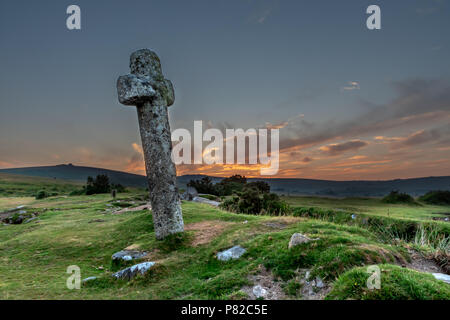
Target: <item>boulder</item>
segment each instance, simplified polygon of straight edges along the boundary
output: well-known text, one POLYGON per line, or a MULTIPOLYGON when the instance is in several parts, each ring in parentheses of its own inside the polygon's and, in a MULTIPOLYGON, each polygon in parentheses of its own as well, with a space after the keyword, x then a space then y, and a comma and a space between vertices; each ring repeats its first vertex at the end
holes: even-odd
POLYGON ((320 277, 316 277, 314 281, 313 287, 314 286, 318 288, 323 288, 325 286, 321 278, 320 277))
POLYGON ((252 291, 256 298, 265 298, 267 296, 268 292, 265 288, 260 285, 257 285, 253 287, 252 291))
POLYGON ((220 202, 215 201, 211 200, 198 196, 192 199, 193 202, 195 202, 207 204, 212 206, 217 207, 220 205, 220 202))
POLYGON ((289 249, 293 247, 301 244, 311 242, 309 241, 313 240, 304 235, 299 233, 294 233, 291 237, 291 238, 289 242, 289 249))
POLYGON ((193 187, 187 187, 187 190, 181 195, 181 199, 183 200, 192 201, 196 196, 197 198, 198 194, 197 190, 193 187))
POLYGON ((117 279, 119 279, 130 280, 139 274, 144 275, 148 272, 153 265, 155 265, 155 262, 142 262, 144 263, 137 264, 117 272, 111 275, 117 279))
POLYGON ((20 216, 15 216, 11 217, 9 222, 12 224, 21 224, 23 222, 24 218, 22 215, 18 215, 20 216))
POLYGON ((238 245, 231 248, 218 253, 217 256, 218 260, 223 261, 227 261, 233 259, 237 259, 241 257, 246 251, 247 250, 238 245))
POLYGON ((30 218, 25 221, 24 220, 24 224, 26 224, 35 220, 39 218, 37 217, 33 217, 31 218, 30 218))
POLYGON ((439 273, 432 273, 433 276, 438 280, 440 280, 450 284, 450 275, 439 273))
POLYGON ((113 262, 124 261, 129 261, 143 258, 144 257, 147 255, 147 252, 142 252, 134 250, 123 250, 113 254, 112 257, 113 262))
POLYGON ((82 283, 84 283, 95 280, 98 278, 94 276, 91 277, 89 277, 82 280, 82 283))

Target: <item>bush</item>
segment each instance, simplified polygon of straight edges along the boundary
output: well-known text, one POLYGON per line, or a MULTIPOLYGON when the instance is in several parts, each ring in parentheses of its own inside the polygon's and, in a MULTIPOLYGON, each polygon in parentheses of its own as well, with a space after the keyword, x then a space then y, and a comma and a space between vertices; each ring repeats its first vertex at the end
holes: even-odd
POLYGON ((233 175, 232 177, 226 178, 221 181, 221 183, 226 184, 230 183, 245 184, 247 183, 247 179, 245 176, 237 175, 233 175))
POLYGON ((95 179, 89 176, 87 180, 86 186, 83 186, 82 189, 74 190, 68 195, 72 196, 87 195, 99 194, 110 193, 113 188, 119 193, 128 192, 125 187, 120 184, 110 184, 108 176, 101 174, 103 175, 98 175, 95 179))
POLYGON ((401 193, 398 191, 391 191, 389 195, 385 196, 382 200, 382 202, 393 204, 402 203, 407 203, 411 204, 415 203, 414 198, 409 195, 405 193, 401 193))
POLYGON ((35 199, 37 199, 37 200, 46 198, 50 196, 45 190, 41 190, 36 194, 35 199))
POLYGON ((124 193, 129 191, 123 186, 124 185, 119 184, 111 184, 111 190, 116 190, 117 193, 124 193))
POLYGON ((74 196, 85 195, 86 193, 86 187, 85 189, 84 185, 82 189, 74 190, 71 192, 70 192, 69 196, 74 196))
POLYGON ((190 180, 190 181, 187 185, 188 187, 192 187, 196 189, 198 193, 204 193, 209 194, 218 195, 214 186, 214 185, 209 177, 204 177, 200 180, 190 180))
POLYGON ((112 190, 110 185, 108 176, 106 175, 101 174, 96 176, 95 180, 91 177, 87 177, 86 194, 88 195, 97 194, 108 193, 112 190))
POLYGON ((199 180, 192 180, 186 185, 189 187, 194 187, 198 193, 209 194, 217 196, 228 196, 239 193, 244 192, 249 189, 257 189, 261 193, 270 193, 270 186, 266 182, 262 181, 256 181, 247 183, 247 178, 244 176, 238 175, 234 175, 224 179, 218 183, 213 184, 211 178, 205 177, 199 180))
POLYGON ((290 212, 290 208, 288 204, 280 199, 278 195, 273 193, 264 193, 263 196, 262 202, 262 206, 267 213, 271 215, 284 215, 290 212))
POLYGON ((284 215, 290 212, 290 208, 288 204, 281 200, 278 195, 271 193, 266 193, 261 196, 260 192, 256 189, 250 188, 245 190, 239 195, 235 196, 229 200, 225 200, 220 206, 222 208, 232 212, 248 214, 257 214, 280 215, 284 215))
POLYGON ((419 198, 419 200, 424 202, 428 204, 439 205, 450 205, 450 191, 430 191, 424 195, 419 198))
POLYGON ((200 197, 210 200, 215 201, 220 201, 220 198, 216 197, 218 196, 207 194, 202 194, 204 195, 200 195, 200 197))
POLYGON ((258 190, 259 192, 264 193, 270 193, 270 188, 269 184, 263 181, 256 181, 248 183, 245 186, 245 188, 254 188, 258 190))
POLYGON ((259 195, 259 192, 255 189, 249 189, 242 193, 238 202, 238 208, 240 213, 253 214, 258 214, 261 212, 262 206, 262 201, 259 195))

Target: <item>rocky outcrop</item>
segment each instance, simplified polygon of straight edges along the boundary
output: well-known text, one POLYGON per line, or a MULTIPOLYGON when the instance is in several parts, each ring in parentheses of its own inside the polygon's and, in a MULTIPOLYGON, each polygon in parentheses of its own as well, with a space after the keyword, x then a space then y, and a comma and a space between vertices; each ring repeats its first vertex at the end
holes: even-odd
POLYGON ((112 257, 113 262, 128 261, 144 258, 147 254, 147 252, 142 252, 135 250, 123 250, 113 254, 112 257))
POLYGON ((140 274, 141 275, 145 275, 155 264, 155 262, 142 262, 144 263, 137 264, 117 272, 112 275, 113 277, 117 279, 130 280, 140 274))
POLYGON ((187 189, 181 196, 181 198, 182 200, 191 201, 196 197, 198 196, 198 194, 197 190, 193 187, 187 187, 187 189))
POLYGON ((291 249, 291 248, 304 243, 307 243, 313 240, 306 236, 302 234, 298 233, 294 233, 291 237, 290 241, 289 242, 289 249, 291 249))
POLYGON ((450 275, 445 274, 441 273, 432 273, 432 274, 435 278, 435 279, 443 281, 449 284, 450 284, 450 275))
POLYGON ((207 204, 212 206, 217 207, 220 205, 220 202, 215 201, 211 200, 198 196, 192 199, 193 202, 195 202, 207 204))

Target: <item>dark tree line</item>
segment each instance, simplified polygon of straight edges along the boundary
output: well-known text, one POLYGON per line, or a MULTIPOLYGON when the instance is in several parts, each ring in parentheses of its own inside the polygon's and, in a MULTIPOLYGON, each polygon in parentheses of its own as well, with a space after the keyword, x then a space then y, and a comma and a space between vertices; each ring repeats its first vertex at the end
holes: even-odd
POLYGON ((225 179, 215 184, 212 181, 210 177, 204 177, 199 180, 192 180, 186 185, 189 187, 194 187, 199 193, 210 194, 218 196, 227 196, 250 189, 257 189, 261 193, 270 193, 270 187, 267 183, 263 181, 259 181, 251 182, 247 183, 247 178, 244 176, 238 175, 234 175, 225 179))
POLYGON ((80 190, 75 191, 70 194, 73 195, 80 195, 84 194, 88 195, 99 194, 109 193, 114 190, 119 193, 122 192, 126 192, 126 188, 120 184, 114 184, 110 183, 108 176, 104 174, 100 174, 94 178, 90 176, 87 179, 86 185, 80 190))

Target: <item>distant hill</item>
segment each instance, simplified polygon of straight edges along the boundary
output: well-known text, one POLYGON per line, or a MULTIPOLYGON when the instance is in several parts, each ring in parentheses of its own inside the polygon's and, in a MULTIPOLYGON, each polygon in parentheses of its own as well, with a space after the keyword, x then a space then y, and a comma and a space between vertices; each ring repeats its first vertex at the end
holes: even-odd
POLYGON ((387 195, 390 191, 395 190, 408 193, 413 196, 420 196, 432 190, 450 190, 450 176, 443 176, 441 177, 432 177, 390 180, 384 181, 335 181, 323 180, 301 179, 264 179, 271 185, 271 191, 282 194, 293 194, 345 197, 381 197, 387 195))
MULTIPOLYGON (((343 181, 321 180, 310 179, 262 178, 249 178, 248 181, 252 181, 261 180, 266 182, 271 186, 271 191, 279 194, 290 195, 309 195, 335 197, 383 197, 393 190, 397 190, 408 193, 413 196, 420 196, 432 190, 450 190, 450 176, 444 176, 440 177, 428 177, 422 178, 400 179, 381 181, 366 181, 362 180, 350 181, 343 181)), ((177 178, 179 185, 185 185, 192 179, 197 180, 205 176, 199 175, 186 175, 177 178)), ((215 177, 210 177, 214 183, 218 182, 223 178, 215 177)))
MULTIPOLYGON (((289 179, 267 178, 248 179, 249 181, 262 180, 267 182, 271 187, 271 191, 281 194, 290 195, 311 195, 337 197, 381 197, 393 190, 398 190, 414 196, 420 196, 431 190, 450 190, 450 176, 443 176, 441 177, 431 177, 407 179, 400 179, 384 181, 337 181, 306 179, 289 179)), ((6 169, 0 169, 0 172, 22 175, 43 177, 84 182, 88 176, 95 176, 99 174, 104 174, 108 175, 112 183, 119 183, 126 186, 133 187, 147 187, 147 182, 145 176, 118 171, 99 168, 77 166, 70 164, 62 164, 64 165, 6 169)), ((177 178, 180 187, 184 188, 190 180, 194 180, 201 179, 205 175, 184 175, 177 178)), ((221 181, 221 177, 210 177, 214 183, 221 181)))
POLYGON ((141 175, 132 174, 124 172, 100 168, 77 166, 70 164, 63 164, 61 165, 52 166, 30 167, 22 168, 0 169, 0 172, 30 176, 45 177, 50 178, 85 182, 88 176, 94 177, 100 174, 106 174, 112 183, 119 183, 125 186, 136 187, 146 187, 147 183, 145 177, 141 175))

